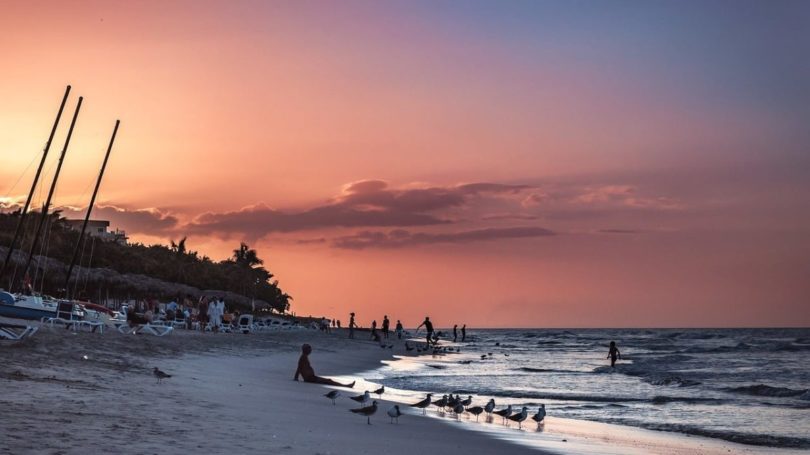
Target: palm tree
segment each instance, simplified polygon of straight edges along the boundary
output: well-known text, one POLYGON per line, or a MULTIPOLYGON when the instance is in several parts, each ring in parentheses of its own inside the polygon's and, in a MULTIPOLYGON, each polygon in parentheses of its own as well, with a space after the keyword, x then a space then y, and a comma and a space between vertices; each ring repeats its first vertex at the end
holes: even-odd
POLYGON ((245 242, 241 242, 239 248, 233 251, 233 261, 238 265, 252 268, 263 264, 263 260, 260 259, 255 249, 251 249, 245 242))

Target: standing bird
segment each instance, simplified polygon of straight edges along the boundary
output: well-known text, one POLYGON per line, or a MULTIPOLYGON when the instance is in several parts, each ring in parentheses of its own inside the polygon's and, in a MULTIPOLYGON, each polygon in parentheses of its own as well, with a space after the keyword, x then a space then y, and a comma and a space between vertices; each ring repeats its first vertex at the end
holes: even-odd
POLYGON ((341 396, 340 392, 336 390, 333 390, 324 395, 324 396, 333 401, 333 405, 335 405, 336 399, 341 396))
POLYGON ((426 408, 431 405, 432 395, 433 394, 429 393, 426 396, 426 398, 414 404, 409 405, 412 407, 418 408, 423 410, 423 415, 426 414, 426 408))
POLYGON ((369 400, 370 396, 368 391, 366 391, 361 395, 349 397, 351 399, 359 403, 363 404, 369 400))
POLYGON ((402 415, 402 414, 400 410, 399 405, 394 405, 387 413, 391 419, 391 423, 393 423, 395 419, 397 424, 398 424, 398 417, 402 415))
POLYGON ((501 416, 503 419, 503 423, 506 424, 506 420, 512 413, 512 406, 508 404, 508 407, 504 409, 496 411, 494 411, 495 414, 501 416))
POLYGON ((472 402, 472 396, 470 395, 465 399, 459 402, 466 408, 470 406, 472 402))
POLYGON ((459 417, 465 410, 464 406, 460 403, 457 402, 453 408, 453 412, 455 413, 457 419, 459 419, 459 417))
POLYGON ((478 421, 480 414, 484 412, 483 408, 479 406, 475 406, 467 409, 467 411, 475 416, 476 416, 476 421, 478 421))
POLYGON ((527 419, 528 413, 528 408, 524 406, 521 411, 521 412, 516 414, 509 417, 510 420, 518 422, 519 426, 519 430, 520 429, 523 421, 527 419))
POLYGON ((171 375, 168 374, 160 370, 156 367, 154 367, 153 372, 157 379, 157 383, 163 382, 162 381, 162 380, 167 378, 171 378, 171 375))
POLYGON ((373 391, 372 393, 377 394, 381 399, 381 395, 385 392, 385 388, 386 387, 382 386, 381 387, 373 391))
POLYGON ((434 401, 432 404, 437 407, 443 410, 447 405, 448 401, 448 397, 447 395, 443 395, 441 399, 434 401))
POLYGON ((532 421, 533 419, 536 423, 537 421, 538 426, 542 423, 546 415, 545 405, 541 404, 536 414, 532 416, 532 421))
POLYGON ((484 409, 486 413, 491 415, 495 407, 495 403, 494 399, 490 399, 488 403, 486 404, 484 409))
POLYGON ((350 409, 351 413, 359 414, 367 417, 367 422, 370 426, 370 416, 376 413, 378 406, 377 400, 374 400, 371 406, 355 409, 350 409))

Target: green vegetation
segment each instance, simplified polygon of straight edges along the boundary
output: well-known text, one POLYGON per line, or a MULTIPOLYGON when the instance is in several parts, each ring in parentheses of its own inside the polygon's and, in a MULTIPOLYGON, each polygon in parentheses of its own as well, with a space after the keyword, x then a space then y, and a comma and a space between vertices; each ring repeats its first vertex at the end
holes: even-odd
MULTIPOLYGON (((231 258, 217 262, 186 248, 186 238, 171 242, 170 246, 134 244, 123 245, 86 236, 81 251, 80 262, 72 275, 71 294, 84 293, 91 298, 133 299, 138 298, 172 298, 189 294, 196 296, 203 294, 224 296, 229 304, 250 308, 255 301, 257 308, 271 308, 279 312, 289 311, 291 297, 282 291, 255 251, 242 242, 231 258)), ((29 273, 37 291, 62 297, 65 276, 79 233, 69 228, 57 211, 49 215, 41 247, 29 273)), ((31 243, 31 239, 39 214, 31 213, 26 218, 25 236, 13 258, 5 277, 0 277, 2 286, 8 288, 13 273, 21 274, 31 243)), ((0 214, 0 261, 4 258, 18 219, 19 213, 0 214)), ((18 276, 16 282, 18 289, 22 278, 18 276)))

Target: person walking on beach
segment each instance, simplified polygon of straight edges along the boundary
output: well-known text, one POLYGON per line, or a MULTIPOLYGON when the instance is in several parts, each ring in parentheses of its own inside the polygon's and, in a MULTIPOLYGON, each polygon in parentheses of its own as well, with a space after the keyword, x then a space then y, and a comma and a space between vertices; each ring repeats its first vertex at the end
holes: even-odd
POLYGON ((390 322, 387 316, 388 315, 384 315, 384 318, 382 322, 382 329, 383 335, 385 339, 388 339, 389 337, 390 322))
POLYGON ((395 328, 396 330, 397 338, 401 340, 403 331, 403 326, 400 320, 397 320, 397 323, 395 328))
POLYGON ((350 318, 348 327, 349 329, 349 337, 350 339, 354 339, 354 330, 357 326, 355 322, 355 313, 353 312, 351 313, 350 314, 350 318))
POLYGON ((460 341, 465 342, 466 338, 466 324, 464 324, 461 329, 462 339, 462 340, 460 341))
POLYGON ((617 358, 621 360, 621 355, 619 349, 618 349, 615 341, 611 341, 607 358, 611 358, 611 367, 615 367, 615 365, 617 358))
POLYGON ((371 333, 371 339, 375 341, 379 341, 381 339, 380 338, 377 332, 377 324, 376 320, 372 320, 371 333))
POLYGON ((424 321, 416 328, 417 332, 423 325, 427 332, 426 337, 426 341, 429 346, 432 343, 434 331, 433 325, 428 316, 426 316, 424 321))
POLYGON ((453 340, 454 344, 456 342, 458 337, 458 333, 457 328, 458 330, 458 326, 456 323, 453 328, 453 340))
POLYGON ((312 347, 308 344, 302 344, 302 353, 299 359, 297 369, 294 376, 294 380, 297 381, 300 375, 305 382, 323 384, 351 388, 354 386, 355 382, 348 384, 343 384, 327 378, 316 376, 314 370, 311 365, 308 358, 309 355, 312 351, 312 347))

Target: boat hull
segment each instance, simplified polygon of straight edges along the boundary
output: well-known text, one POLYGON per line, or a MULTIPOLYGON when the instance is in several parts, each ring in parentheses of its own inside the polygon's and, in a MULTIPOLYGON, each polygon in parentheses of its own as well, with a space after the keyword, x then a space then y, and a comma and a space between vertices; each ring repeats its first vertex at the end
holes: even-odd
POLYGON ((0 317, 30 320, 39 320, 56 316, 56 312, 49 310, 37 308, 33 308, 25 306, 17 305, 14 296, 8 293, 0 291, 0 317))

